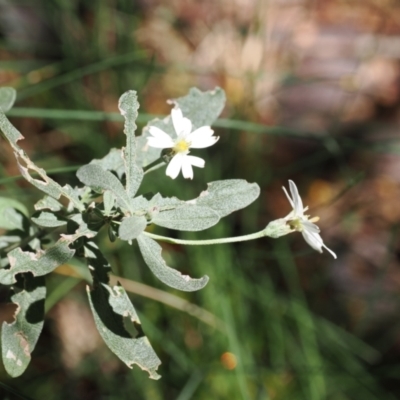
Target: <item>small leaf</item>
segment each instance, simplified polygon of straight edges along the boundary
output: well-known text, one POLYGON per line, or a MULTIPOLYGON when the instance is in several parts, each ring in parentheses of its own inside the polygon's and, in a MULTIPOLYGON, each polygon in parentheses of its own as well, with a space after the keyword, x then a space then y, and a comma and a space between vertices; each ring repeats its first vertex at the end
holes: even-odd
POLYGON ((230 180, 215 181, 208 184, 208 189, 202 192, 198 198, 188 202, 201 206, 208 206, 217 212, 221 218, 233 212, 243 208, 250 204, 259 197, 260 191, 258 184, 254 183, 248 183, 247 181, 239 179, 234 179, 230 180))
POLYGON ((129 198, 123 186, 119 180, 110 172, 104 170, 98 165, 89 164, 82 167, 77 171, 77 176, 80 181, 94 190, 99 191, 110 190, 126 209, 130 209, 130 203, 129 198))
POLYGON ((20 211, 20 212, 26 216, 28 216, 28 211, 24 204, 14 199, 4 197, 0 197, 0 216, 1 214, 1 213, 4 208, 8 208, 10 207, 20 211))
POLYGON ((28 212, 26 208, 23 204, 16 200, 4 197, 0 197, 0 229, 4 229, 8 230, 17 229, 23 230, 23 224, 24 216, 28 215, 28 212))
POLYGON ((39 211, 40 210, 50 210, 55 212, 60 211, 63 207, 64 206, 52 197, 49 196, 45 196, 45 197, 38 201, 34 206, 35 210, 39 211))
POLYGON ((43 327, 44 317, 44 310, 46 291, 45 282, 43 277, 35 278, 28 274, 24 276, 24 290, 13 295, 11 301, 18 306, 15 316, 15 321, 10 324, 4 322, 2 326, 1 338, 2 346, 2 357, 5 368, 8 374, 13 377, 18 377, 25 371, 31 359, 31 354, 34 349, 43 327))
POLYGON ((68 261, 74 254, 74 250, 72 250, 68 247, 69 242, 64 239, 60 239, 56 244, 49 248, 41 254, 37 254, 30 252, 24 252, 19 248, 15 249, 7 254, 10 265, 10 269, 0 269, 0 283, 7 285, 13 285, 16 281, 16 275, 22 273, 30 272, 35 276, 43 276, 53 271, 54 269, 68 261))
POLYGON ((119 149, 112 148, 106 156, 101 159, 95 159, 90 162, 90 164, 99 165, 103 170, 115 172, 120 179, 121 179, 125 171, 124 161, 122 155, 122 151, 119 149))
POLYGON ((155 214, 151 222, 157 225, 172 229, 184 231, 198 231, 206 229, 218 223, 220 216, 212 209, 205 206, 199 206, 186 203, 171 210, 159 212, 160 213, 155 214))
POLYGON ((152 239, 143 234, 137 237, 140 250, 146 263, 155 276, 165 284, 176 289, 189 292, 199 290, 205 287, 209 279, 207 275, 199 279, 193 279, 187 275, 183 275, 178 271, 167 266, 161 255, 162 249, 158 243, 152 239))
POLYGON ((159 379, 160 377, 156 371, 161 363, 147 338, 142 331, 140 320, 124 289, 120 286, 111 287, 103 283, 98 283, 92 291, 87 288, 90 306, 93 313, 97 329, 110 350, 116 354, 130 369, 134 363, 142 369, 148 372, 151 379, 159 379))
POLYGON ((196 88, 191 88, 188 95, 174 100, 171 100, 170 103, 177 104, 182 111, 184 117, 188 118, 192 121, 193 130, 203 126, 211 126, 217 118, 218 118, 224 107, 226 99, 225 92, 220 88, 218 87, 214 89, 215 90, 203 92, 196 88))
POLYGON ((2 229, 11 230, 16 229, 20 230, 24 230, 24 215, 18 211, 13 208, 5 208, 1 210, 0 211, 0 228, 2 229))
POLYGON ((60 219, 54 214, 50 212, 42 211, 38 213, 37 213, 35 217, 31 217, 31 220, 37 225, 41 227, 49 228, 53 228, 63 226, 67 224, 67 221, 60 219))
POLYGON ((125 120, 124 131, 127 137, 126 146, 123 151, 123 157, 125 166, 126 178, 126 190, 129 197, 133 197, 136 193, 142 181, 144 174, 142 168, 137 164, 136 155, 136 143, 135 132, 137 127, 135 122, 138 115, 139 104, 137 100, 137 96, 136 91, 131 90, 124 93, 119 100, 119 109, 125 120))
POLYGON ((141 216, 134 216, 130 217, 127 217, 123 219, 119 228, 119 236, 121 240, 129 241, 137 238, 138 235, 144 231, 147 225, 147 221, 145 217, 141 216))
POLYGON ((1 88, 0 89, 0 108, 5 112, 9 111, 12 107, 13 106, 16 99, 16 92, 14 88, 10 87, 3 87, 1 88))

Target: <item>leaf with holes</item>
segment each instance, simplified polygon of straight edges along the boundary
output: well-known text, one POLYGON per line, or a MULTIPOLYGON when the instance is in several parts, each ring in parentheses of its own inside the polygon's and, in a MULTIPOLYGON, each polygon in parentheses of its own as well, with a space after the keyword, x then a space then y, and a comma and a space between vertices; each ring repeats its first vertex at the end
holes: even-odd
POLYGON ((124 132, 126 135, 126 146, 123 150, 123 157, 125 166, 126 178, 126 190, 129 197, 133 197, 136 193, 142 181, 144 174, 142 168, 137 164, 136 149, 137 143, 136 145, 135 131, 137 127, 135 122, 137 118, 139 105, 136 92, 131 89, 122 95, 119 100, 119 109, 125 120, 124 128, 124 132))
POLYGON ((93 313, 97 329, 110 350, 116 354, 130 369, 134 363, 142 369, 148 372, 151 379, 159 379, 160 377, 156 371, 161 362, 154 351, 149 341, 143 332, 140 321, 135 310, 124 289, 120 286, 111 287, 104 283, 97 283, 92 291, 87 288, 90 306, 93 313))
POLYGON ((48 195, 58 200, 62 196, 66 197, 74 207, 81 211, 85 208, 74 190, 68 185, 62 187, 46 174, 45 170, 36 166, 19 146, 17 142, 25 138, 22 135, 10 122, 0 107, 0 129, 3 133, 13 149, 22 176, 30 183, 48 195), (39 174, 40 179, 32 178, 30 171, 39 174))
POLYGON ((69 260, 74 254, 74 250, 72 250, 68 247, 70 243, 64 239, 60 239, 57 243, 42 253, 24 252, 19 248, 13 250, 7 254, 10 266, 10 269, 0 269, 0 283, 7 285, 13 285, 16 281, 16 275, 18 274, 30 272, 35 276, 42 276, 51 272, 56 268, 69 260))
POLYGON ((155 276, 165 284, 176 289, 189 292, 199 290, 205 287, 209 279, 207 275, 199 279, 194 279, 187 275, 182 275, 180 272, 169 267, 163 259, 161 255, 162 249, 158 243, 152 239, 143 234, 137 237, 140 250, 146 263, 155 276))
POLYGON ((26 274, 24 277, 24 289, 11 297, 12 302, 17 305, 17 310, 15 314, 15 321, 11 324, 4 322, 2 326, 1 338, 2 346, 2 357, 5 368, 8 374, 13 377, 18 377, 25 371, 31 359, 31 354, 34 349, 43 327, 44 317, 44 308, 46 292, 45 282, 43 277, 36 277, 26 274))

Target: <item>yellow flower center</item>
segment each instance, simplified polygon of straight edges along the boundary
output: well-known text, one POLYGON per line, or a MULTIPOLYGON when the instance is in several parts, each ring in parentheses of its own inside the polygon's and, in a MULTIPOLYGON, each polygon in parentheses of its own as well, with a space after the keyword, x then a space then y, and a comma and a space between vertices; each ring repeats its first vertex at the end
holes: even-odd
POLYGON ((176 153, 183 153, 188 151, 190 146, 190 143, 183 139, 182 139, 178 141, 177 141, 173 149, 176 153))
POLYGON ((299 218, 295 218, 297 219, 294 219, 287 221, 287 223, 292 230, 295 230, 300 232, 304 229, 303 228, 302 224, 299 218))
MULTIPOLYGON (((295 230, 299 232, 302 232, 303 230, 303 226, 302 222, 300 218, 295 218, 286 222, 289 225, 290 229, 295 230)), ((314 223, 318 221, 319 221, 320 218, 317 216, 310 219, 309 220, 309 216, 305 215, 307 216, 305 216, 308 221, 314 223)))

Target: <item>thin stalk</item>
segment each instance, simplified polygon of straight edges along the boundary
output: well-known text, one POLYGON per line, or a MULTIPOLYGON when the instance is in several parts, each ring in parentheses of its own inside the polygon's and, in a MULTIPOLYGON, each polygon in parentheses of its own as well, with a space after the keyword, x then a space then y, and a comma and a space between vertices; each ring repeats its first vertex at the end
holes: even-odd
POLYGON ((145 174, 155 170, 161 167, 165 164, 165 161, 163 157, 159 157, 159 158, 144 167, 143 170, 145 174))
POLYGON ((142 232, 147 236, 153 238, 153 239, 175 244, 190 245, 210 245, 228 243, 247 241, 256 239, 267 236, 265 228, 264 230, 254 233, 246 235, 235 237, 221 238, 217 239, 201 240, 189 240, 177 239, 159 235, 153 234, 149 232, 142 232))

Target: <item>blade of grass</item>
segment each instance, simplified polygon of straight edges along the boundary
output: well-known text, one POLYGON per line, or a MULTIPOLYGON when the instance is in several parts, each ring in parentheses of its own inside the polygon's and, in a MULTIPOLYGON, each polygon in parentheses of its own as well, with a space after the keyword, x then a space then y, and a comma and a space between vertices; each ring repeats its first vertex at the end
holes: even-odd
POLYGON ((107 69, 121 65, 130 63, 147 58, 147 53, 143 51, 134 51, 134 52, 107 58, 98 62, 88 65, 84 67, 75 69, 63 74, 38 83, 36 84, 19 90, 17 99, 18 101, 50 90, 77 80, 85 76, 94 74, 107 69))
POLYGON ((180 393, 176 399, 177 400, 191 400, 196 390, 204 378, 204 374, 198 370, 195 370, 192 374, 180 393))
POLYGON ((308 396, 310 400, 318 400, 326 398, 326 380, 323 370, 323 364, 315 333, 315 329, 311 312, 307 310, 305 297, 300 284, 297 269, 293 259, 287 257, 282 260, 281 253, 291 254, 286 240, 281 240, 274 243, 277 250, 277 260, 282 269, 292 300, 292 310, 296 318, 297 327, 302 348, 302 352, 306 362, 307 366, 315 370, 315 374, 305 377, 305 382, 308 387, 308 396))

